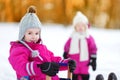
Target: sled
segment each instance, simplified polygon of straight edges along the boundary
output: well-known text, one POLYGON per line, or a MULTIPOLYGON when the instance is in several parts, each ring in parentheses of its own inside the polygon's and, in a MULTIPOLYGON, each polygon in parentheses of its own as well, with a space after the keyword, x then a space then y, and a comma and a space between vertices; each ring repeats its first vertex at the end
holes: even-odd
MULTIPOLYGON (((67 76, 67 78, 60 78, 60 80, 72 80, 72 74, 69 69, 69 67, 68 67, 67 76)), ((68 66, 67 64, 68 63, 59 63, 60 66, 68 66)), ((52 80, 50 76, 46 75, 46 80, 52 80)))

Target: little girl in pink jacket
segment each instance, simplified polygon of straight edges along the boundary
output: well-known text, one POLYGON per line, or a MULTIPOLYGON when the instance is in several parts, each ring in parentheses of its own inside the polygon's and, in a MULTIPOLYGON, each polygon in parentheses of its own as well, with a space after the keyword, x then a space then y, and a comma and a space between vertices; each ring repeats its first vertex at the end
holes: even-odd
POLYGON ((76 69, 74 70, 73 79, 74 80, 89 80, 89 73, 88 71, 89 67, 89 63, 92 66, 93 70, 96 70, 96 56, 97 50, 95 42, 93 38, 89 33, 88 35, 88 21, 87 17, 80 12, 77 12, 77 13, 73 19, 73 26, 75 30, 73 32, 70 37, 67 41, 64 48, 64 52, 63 56, 66 60, 66 58, 70 58, 76 61, 76 69))
POLYGON ((69 67, 71 71, 72 72, 75 68, 75 63, 74 61, 70 59, 62 60, 61 57, 55 57, 53 53, 46 48, 46 46, 42 44, 41 35, 40 37, 41 29, 41 23, 38 18, 36 14, 35 13, 36 11, 34 6, 30 6, 32 7, 29 7, 28 12, 23 17, 20 22, 19 35, 19 39, 18 41, 14 41, 10 43, 11 45, 10 52, 9 61, 13 68, 16 72, 17 78, 17 80, 46 80, 46 75, 51 76, 52 80, 59 80, 58 76, 55 74, 57 74, 59 70, 64 70, 68 68, 66 67, 60 67, 58 63, 68 63, 69 67))

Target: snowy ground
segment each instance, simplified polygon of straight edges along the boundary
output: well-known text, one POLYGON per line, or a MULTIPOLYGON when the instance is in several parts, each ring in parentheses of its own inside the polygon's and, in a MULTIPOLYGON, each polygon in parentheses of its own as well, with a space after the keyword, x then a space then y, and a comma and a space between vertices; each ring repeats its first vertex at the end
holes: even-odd
MULTIPOLYGON (((90 66, 90 71, 89 69, 91 75, 90 80, 95 80, 96 75, 99 74, 104 74, 102 75, 106 78, 104 79, 107 80, 108 74, 111 72, 113 72, 117 74, 118 80, 120 80, 120 57, 120 30, 110 30, 102 29, 92 28, 91 27, 90 32, 93 36, 94 37, 98 48, 97 63, 97 69, 94 73, 91 68, 90 66)), ((10 41, 12 41, 17 40, 18 36, 18 24, 8 24, 0 23, 0 80, 16 80, 15 72, 14 71, 8 61, 9 52, 10 44, 9 46, 10 41)), ((68 38, 72 31, 72 28, 70 27, 66 27, 66 29, 63 25, 47 24, 42 28, 42 34, 43 42, 48 48, 50 50, 56 54, 54 55, 57 55, 62 56, 64 44, 68 38)), ((62 71, 64 72, 60 72, 59 75, 61 77, 66 77, 66 71, 62 71)))

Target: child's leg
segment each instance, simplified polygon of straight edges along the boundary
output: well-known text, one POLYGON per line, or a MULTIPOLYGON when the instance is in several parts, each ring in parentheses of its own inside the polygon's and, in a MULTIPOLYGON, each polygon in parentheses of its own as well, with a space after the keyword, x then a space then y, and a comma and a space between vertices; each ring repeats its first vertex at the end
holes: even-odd
POLYGON ((82 78, 80 74, 78 77, 78 80, 82 80, 82 78))
POLYGON ((81 74, 82 80, 89 80, 89 74, 81 74))
POLYGON ((78 80, 78 74, 73 74, 72 79, 73 80, 78 80))

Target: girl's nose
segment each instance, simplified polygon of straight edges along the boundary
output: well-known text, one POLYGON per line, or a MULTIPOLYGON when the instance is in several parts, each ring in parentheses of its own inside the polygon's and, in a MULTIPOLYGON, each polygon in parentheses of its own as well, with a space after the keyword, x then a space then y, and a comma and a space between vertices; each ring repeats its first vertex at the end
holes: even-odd
POLYGON ((32 39, 35 39, 35 35, 32 35, 32 39))

